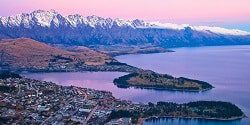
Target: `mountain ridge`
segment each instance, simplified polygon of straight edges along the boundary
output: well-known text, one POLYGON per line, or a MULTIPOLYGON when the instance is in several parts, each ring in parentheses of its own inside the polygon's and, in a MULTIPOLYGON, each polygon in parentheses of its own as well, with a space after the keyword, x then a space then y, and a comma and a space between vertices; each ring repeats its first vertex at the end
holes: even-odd
POLYGON ((59 48, 53 47, 44 43, 39 42, 32 39, 26 38, 19 38, 17 39, 7 39, 0 41, 0 71, 3 70, 24 71, 39 72, 69 71, 120 71, 129 72, 133 70, 139 70, 136 68, 128 65, 124 63, 120 63, 111 57, 103 53, 95 51, 85 47, 80 47, 72 49, 72 51, 68 50, 64 50, 59 48))
POLYGON ((7 63, 11 62, 12 58, 14 60, 12 64, 13 64, 14 67, 23 67, 21 66, 27 67, 31 66, 32 67, 39 67, 48 66, 49 60, 56 59, 53 57, 59 56, 66 59, 67 58, 73 61, 80 62, 84 63, 88 65, 102 65, 106 62, 104 61, 113 60, 108 56, 104 54, 96 52, 87 48, 84 48, 84 53, 67 51, 58 48, 52 47, 44 43, 39 42, 31 39, 25 38, 20 38, 18 39, 6 39, 0 42, 1 48, 0 46, 1 56, 1 63, 7 62, 7 63), (94 60, 97 59, 100 61, 95 63, 93 60, 94 60))
POLYGON ((127 20, 116 18, 115 19, 109 18, 105 18, 98 16, 94 15, 90 16, 84 16, 77 14, 64 16, 54 10, 44 11, 46 10, 37 10, 30 13, 25 13, 19 14, 12 16, 4 16, 0 17, 0 24, 4 26, 18 26, 22 25, 26 28, 30 28, 30 24, 31 26, 32 24, 31 20, 35 20, 33 23, 37 23, 39 25, 45 27, 49 27, 54 24, 54 26, 58 27, 64 23, 64 25, 68 25, 73 27, 77 27, 77 25, 88 25, 92 27, 99 26, 107 27, 110 28, 115 25, 120 26, 126 26, 134 28, 157 28, 161 29, 162 28, 179 30, 184 29, 187 27, 189 27, 194 30, 201 31, 210 31, 216 33, 231 35, 250 35, 250 32, 245 31, 237 29, 229 29, 220 27, 210 26, 192 26, 188 24, 178 24, 168 23, 152 22, 148 22, 141 20, 137 19, 133 20, 127 20))
POLYGON ((94 16, 89 16, 85 17, 78 14, 72 15, 64 16, 53 10, 48 11, 38 10, 27 14, 21 14, 14 16, 4 17, 0 17, 0 39, 11 38, 17 38, 24 37, 47 43, 54 44, 79 45, 90 47, 90 46, 109 45, 124 45, 124 46, 149 44, 155 46, 167 48, 176 47, 202 46, 221 45, 243 45, 250 44, 250 33, 248 32, 235 29, 231 30, 218 27, 196 26, 171 24, 169 23, 164 24, 156 22, 147 22, 139 19, 133 20, 128 20, 105 18, 94 16))

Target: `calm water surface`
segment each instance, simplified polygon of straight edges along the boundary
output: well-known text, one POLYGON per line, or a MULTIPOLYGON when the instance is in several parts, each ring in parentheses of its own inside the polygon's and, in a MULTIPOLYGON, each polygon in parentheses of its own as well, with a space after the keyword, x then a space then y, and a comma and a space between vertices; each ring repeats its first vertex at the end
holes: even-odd
MULTIPOLYGON (((130 100, 136 102, 141 102, 145 103, 149 102, 166 101, 181 103, 200 100, 213 100, 230 101, 243 109, 247 116, 250 116, 250 46, 224 46, 220 47, 210 47, 188 48, 183 48, 175 49, 176 52, 170 53, 129 55, 127 55, 116 57, 119 61, 127 63, 131 65, 146 69, 154 70, 154 71, 162 73, 167 73, 177 77, 182 76, 206 81, 212 84, 215 88, 209 91, 200 93, 171 91, 161 91, 131 88, 127 89, 121 89, 112 84, 113 79, 126 74, 127 73, 109 72, 97 72, 57 73, 24 74, 28 77, 40 80, 51 81, 63 85, 74 85, 82 87, 94 88, 94 89, 111 91, 115 97, 130 100)), ((247 118, 242 120, 227 122, 204 120, 178 119, 171 119, 164 118, 160 119, 149 120, 144 122, 145 125, 162 125, 166 124, 173 125, 212 125, 216 124, 221 125, 250 125, 250 120, 247 118)))

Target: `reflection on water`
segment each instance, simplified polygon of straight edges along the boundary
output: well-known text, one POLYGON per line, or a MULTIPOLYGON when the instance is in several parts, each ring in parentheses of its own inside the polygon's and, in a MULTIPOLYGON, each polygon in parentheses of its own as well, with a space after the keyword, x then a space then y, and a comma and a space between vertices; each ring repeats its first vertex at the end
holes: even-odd
MULTIPOLYGON (((250 90, 249 92, 250 84, 250 46, 221 46, 219 47, 209 47, 187 48, 183 48, 175 49, 176 52, 171 53, 151 54, 147 55, 143 54, 139 55, 128 55, 117 57, 118 60, 129 64, 135 66, 146 69, 150 69, 162 73, 168 73, 175 76, 180 77, 180 76, 202 80, 211 83, 215 88, 211 90, 204 93, 197 94, 189 93, 177 93, 168 95, 167 91, 164 96, 171 96, 167 98, 162 95, 158 96, 163 100, 179 102, 191 101, 200 100, 217 100, 228 101, 233 103, 241 107, 248 117, 250 114, 250 90)), ((249 118, 241 121, 241 123, 231 123, 234 124, 244 124, 246 125, 250 124, 249 118)), ((207 125, 213 124, 214 123, 209 121, 207 125)), ((198 123, 193 123, 192 121, 193 120, 189 121, 195 125, 198 123)))
POLYGON ((148 120, 147 120, 142 124, 145 125, 167 125, 165 124, 172 125, 239 125, 241 124, 241 120, 230 121, 226 121, 210 120, 194 119, 178 118, 153 118, 148 120))
MULTIPOLYGON (((250 46, 229 46, 227 47, 212 47, 190 48, 184 48, 176 49, 176 52, 170 53, 131 55, 120 56, 116 58, 122 62, 128 63, 128 64, 146 69, 150 69, 162 73, 167 73, 178 77, 180 76, 197 79, 211 83, 215 88, 206 92, 198 93, 191 92, 169 91, 162 91, 143 89, 138 89, 132 88, 124 89, 116 87, 113 83, 113 79, 126 74, 127 73, 111 72, 87 72, 65 73, 39 73, 23 74, 26 76, 40 80, 51 81, 63 85, 72 85, 97 89, 111 91, 115 97, 128 100, 135 102, 141 102, 145 103, 149 102, 168 101, 180 103, 201 100, 215 100, 228 101, 233 103, 240 107, 245 112, 247 116, 250 116, 250 90, 250 46)), ((247 118, 239 121, 224 122, 220 121, 180 119, 160 119, 145 122, 146 125, 167 124, 172 125, 212 125, 216 124, 223 125, 250 125, 250 120, 247 118)))

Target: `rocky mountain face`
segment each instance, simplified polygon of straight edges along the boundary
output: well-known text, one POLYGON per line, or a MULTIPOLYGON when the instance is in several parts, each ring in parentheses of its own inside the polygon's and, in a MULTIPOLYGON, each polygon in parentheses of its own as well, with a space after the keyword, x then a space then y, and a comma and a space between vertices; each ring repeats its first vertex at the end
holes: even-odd
POLYGON ((198 26, 180 25, 167 23, 166 24, 155 22, 146 22, 142 20, 128 20, 105 18, 94 16, 89 16, 85 17, 77 14, 73 15, 64 16, 53 10, 48 11, 38 10, 28 14, 22 14, 6 17, 0 17, 0 39, 25 37, 34 39, 43 42, 53 44, 76 45, 92 46, 105 45, 141 45, 145 44, 149 45, 165 47, 166 48, 171 47, 194 46, 223 45, 233 45, 250 44, 250 34, 249 32, 233 29, 228 29, 217 27, 198 26))

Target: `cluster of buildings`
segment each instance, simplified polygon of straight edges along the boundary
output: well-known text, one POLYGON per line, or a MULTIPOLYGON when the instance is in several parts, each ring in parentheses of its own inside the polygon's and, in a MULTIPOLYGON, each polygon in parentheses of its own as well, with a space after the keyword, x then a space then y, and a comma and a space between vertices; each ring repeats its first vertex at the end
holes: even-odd
POLYGON ((51 124, 61 125, 68 124, 106 124, 110 125, 122 123, 123 124, 131 124, 131 120, 129 118, 119 119, 115 119, 111 121, 107 121, 108 118, 111 112, 115 110, 132 110, 139 106, 128 101, 121 100, 114 98, 110 92, 96 90, 71 86, 60 86, 53 83, 23 78, 10 78, 5 80, 1 79, 0 80, 0 124, 40 124, 44 125, 51 124))

